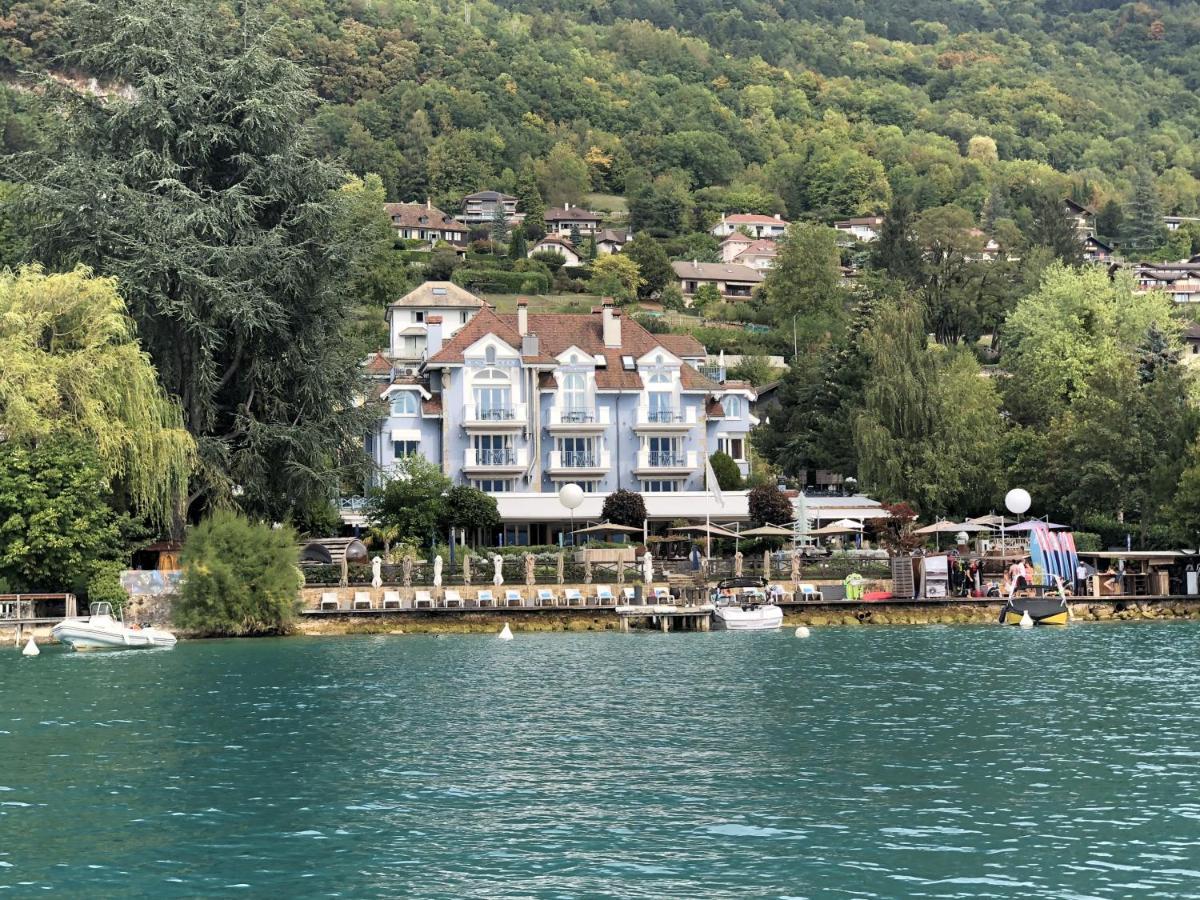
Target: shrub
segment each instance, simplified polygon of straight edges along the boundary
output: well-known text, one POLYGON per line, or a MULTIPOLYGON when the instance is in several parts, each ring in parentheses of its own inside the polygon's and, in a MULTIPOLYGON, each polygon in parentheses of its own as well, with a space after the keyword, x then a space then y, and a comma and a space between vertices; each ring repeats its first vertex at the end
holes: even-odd
POLYGON ((1073 535, 1076 550, 1080 552, 1097 552, 1101 550, 1100 534, 1093 532, 1089 532, 1075 531, 1073 535))
POLYGON ((764 485, 752 489, 748 495, 749 517, 757 525, 771 524, 782 525, 792 521, 794 517, 792 502, 776 485, 764 485))
POLYGON ((741 490, 743 482, 742 475, 735 461, 727 454, 718 450, 710 456, 710 462, 719 486, 721 490, 741 490))
POLYGON ((109 602, 115 610, 120 610, 129 597, 121 583, 120 576, 124 566, 120 561, 105 561, 95 565, 87 581, 87 599, 89 603, 96 602, 109 602))
POLYGON ((485 289, 493 292, 510 294, 525 293, 543 294, 548 292, 550 284, 550 277, 543 272, 525 271, 505 271, 496 269, 462 268, 453 273, 453 282, 469 289, 485 289))
POLYGON ((564 266, 566 262, 566 256, 558 251, 550 250, 540 250, 533 253, 530 258, 541 262, 547 266, 552 272, 556 272, 564 266))
POLYGON ((625 489, 620 489, 609 494, 605 499, 602 510, 602 518, 609 522, 630 527, 642 527, 647 514, 642 494, 625 489))
POLYGON ((300 610, 298 590, 304 580, 297 566, 296 534, 289 528, 276 529, 264 524, 254 523, 232 512, 219 512, 191 530, 185 541, 181 561, 183 572, 181 593, 174 610, 174 620, 180 627, 211 635, 236 635, 282 633, 300 610))

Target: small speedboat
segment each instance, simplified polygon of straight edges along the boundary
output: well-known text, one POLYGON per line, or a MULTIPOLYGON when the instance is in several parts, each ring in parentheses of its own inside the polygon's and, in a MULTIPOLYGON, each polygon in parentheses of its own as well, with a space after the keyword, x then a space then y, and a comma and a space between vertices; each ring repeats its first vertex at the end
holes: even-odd
POLYGON ((1020 625, 1026 612, 1035 625, 1067 625, 1071 614, 1064 597, 1046 598, 1013 598, 1007 599, 999 615, 999 624, 1020 625))
POLYGON ((178 641, 172 633, 156 628, 124 624, 123 617, 119 619, 113 617, 111 606, 108 602, 97 602, 90 604, 88 617, 65 619, 52 628, 52 637, 78 651, 118 649, 170 648, 178 641))
POLYGON ((744 577, 726 580, 719 583, 713 597, 713 627, 717 630, 740 631, 762 631, 779 629, 783 623, 783 613, 780 607, 768 601, 765 591, 765 580, 744 577))

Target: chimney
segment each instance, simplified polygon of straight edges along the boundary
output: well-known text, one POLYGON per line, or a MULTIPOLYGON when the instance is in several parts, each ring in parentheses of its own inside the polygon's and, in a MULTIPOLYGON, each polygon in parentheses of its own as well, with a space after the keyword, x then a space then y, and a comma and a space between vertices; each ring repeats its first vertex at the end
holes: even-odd
POLYGON ((519 335, 523 338, 528 335, 528 301, 523 298, 517 301, 518 331, 519 335))
POLYGON ((698 271, 699 269, 698 259, 694 258, 692 262, 693 262, 693 268, 698 271))
POLYGON ((774 216, 775 220, 780 221, 782 220, 781 214, 776 213, 774 216))
POLYGON ((602 329, 604 345, 606 349, 619 349, 621 345, 621 325, 619 313, 615 311, 612 298, 604 298, 602 309, 602 329))
POLYGON ((431 210, 432 209, 431 198, 427 196, 426 204, 426 208, 427 210, 431 210))
POLYGON ((436 315, 429 315, 426 319, 427 330, 426 349, 426 359, 431 358, 442 350, 443 334, 443 316, 434 314, 436 315))

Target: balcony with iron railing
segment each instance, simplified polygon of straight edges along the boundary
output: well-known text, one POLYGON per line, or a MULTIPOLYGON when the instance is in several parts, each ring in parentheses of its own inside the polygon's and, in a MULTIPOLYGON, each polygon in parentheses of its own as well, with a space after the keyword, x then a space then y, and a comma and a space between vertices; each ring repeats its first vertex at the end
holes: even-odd
POLYGON ((635 472, 648 474, 683 473, 694 471, 698 464, 698 455, 696 451, 667 451, 657 450, 653 451, 642 449, 637 456, 635 472))
POLYGON ((481 472, 520 471, 528 466, 528 450, 524 448, 511 448, 481 449, 469 448, 464 451, 464 460, 463 467, 465 472, 481 472))
POLYGON ((574 406, 555 406, 548 408, 547 428, 555 433, 590 432, 604 430, 610 423, 610 411, 608 407, 574 406))
POLYGON ((547 472, 550 476, 578 477, 584 474, 601 474, 611 470, 611 456, 609 451, 563 451, 555 450, 548 453, 547 472))
POLYGON ((470 402, 464 406, 462 423, 467 429, 480 430, 513 430, 521 428, 526 424, 527 406, 523 403, 518 403, 503 405, 478 405, 470 402))
POLYGON ((639 406, 634 430, 647 431, 685 431, 697 424, 697 411, 695 406, 639 406))

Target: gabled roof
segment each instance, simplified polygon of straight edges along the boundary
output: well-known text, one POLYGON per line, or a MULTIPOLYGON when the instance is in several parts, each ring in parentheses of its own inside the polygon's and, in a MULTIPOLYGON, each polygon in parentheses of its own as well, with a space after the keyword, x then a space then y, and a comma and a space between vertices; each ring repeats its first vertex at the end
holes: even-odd
POLYGON ((390 376, 392 369, 392 363, 381 351, 377 351, 376 353, 368 357, 362 364, 365 373, 370 376, 390 376))
POLYGON ((546 245, 558 245, 574 254, 578 255, 578 251, 570 240, 556 236, 550 235, 539 239, 533 246, 534 248, 546 245))
POLYGON ((756 270, 744 265, 728 263, 711 263, 691 261, 676 261, 671 264, 676 275, 682 279, 717 281, 733 281, 757 283, 763 281, 763 275, 756 270))
POLYGON ((780 225, 787 226, 789 222, 779 217, 767 215, 753 214, 734 214, 722 216, 722 221, 733 225, 746 224, 765 224, 780 225))
POLYGON ((1095 215, 1095 211, 1090 208, 1075 201, 1069 197, 1063 198, 1063 203, 1071 210, 1076 213, 1080 213, 1088 215, 1095 215))
POLYGON ((433 228, 453 231, 466 234, 467 229, 464 225, 443 211, 428 204, 416 203, 384 203, 384 211, 392 220, 394 225, 417 228, 433 228))
POLYGON ((581 207, 555 207, 546 210, 543 217, 546 222, 559 221, 589 221, 600 222, 603 217, 596 213, 581 207))
POLYGON ((778 246, 775 241, 768 239, 758 239, 749 244, 734 257, 737 259, 746 256, 761 255, 774 256, 778 256, 778 246))
POLYGON ((389 307, 446 308, 464 308, 477 309, 487 305, 485 301, 456 284, 448 281, 426 281, 412 291, 390 304, 389 307))
POLYGON ((721 245, 732 243, 742 243, 749 244, 757 240, 739 231, 735 231, 722 239, 721 245))
MULTIPOLYGON (((622 356, 633 356, 636 360, 660 348, 674 356, 679 355, 660 338, 681 336, 653 335, 632 319, 615 312, 620 318, 622 339, 620 348, 607 348, 604 344, 602 318, 601 314, 528 314, 528 331, 539 338, 539 357, 524 357, 526 363, 557 365, 557 356, 573 346, 592 357, 604 357, 605 366, 595 369, 596 386, 600 390, 642 390, 643 382, 639 372, 624 370, 622 356)), ((498 314, 486 307, 452 337, 442 349, 427 362, 433 366, 462 364, 464 351, 491 333, 514 348, 521 348, 522 341, 517 329, 518 316, 514 314, 498 314)), ((685 391, 717 391, 722 387, 685 363, 681 368, 681 384, 685 391)))
POLYGON ((703 344, 690 334, 660 334, 656 336, 659 342, 668 350, 681 358, 688 358, 707 357, 707 352, 703 344))
POLYGON ((597 244, 607 242, 625 244, 628 239, 628 233, 623 229, 604 229, 596 235, 597 244))

